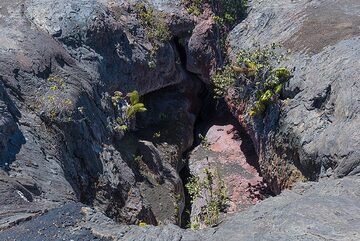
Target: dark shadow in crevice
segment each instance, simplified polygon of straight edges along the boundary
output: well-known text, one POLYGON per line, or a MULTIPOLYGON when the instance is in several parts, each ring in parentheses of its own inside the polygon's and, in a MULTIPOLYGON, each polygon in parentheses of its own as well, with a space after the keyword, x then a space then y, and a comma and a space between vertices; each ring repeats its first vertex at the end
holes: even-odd
MULTIPOLYGON (((204 103, 201 112, 197 118, 194 131, 194 138, 195 140, 193 146, 184 154, 184 158, 186 161, 185 167, 180 172, 180 176, 183 182, 185 198, 185 209, 182 215, 181 224, 181 228, 188 228, 188 224, 190 223, 191 209, 191 198, 185 187, 188 182, 190 181, 191 175, 189 167, 189 153, 200 144, 202 140, 200 136, 205 137, 208 131, 212 126, 217 125, 222 126, 230 124, 234 126, 235 136, 233 137, 241 139, 241 145, 240 147, 246 159, 247 163, 254 167, 256 169, 260 176, 262 176, 259 163, 259 159, 252 141, 250 137, 245 130, 239 123, 237 119, 233 116, 224 100, 222 99, 214 99, 212 93, 208 92, 203 97, 204 103)), ((258 192, 264 197, 273 196, 273 193, 265 187, 259 186, 258 192)))
POLYGON ((251 139, 244 128, 240 125, 237 119, 233 116, 224 100, 222 99, 214 99, 211 94, 205 98, 207 99, 202 111, 196 122, 195 129, 195 140, 193 148, 201 143, 201 139, 198 135, 205 136, 211 126, 216 125, 228 125, 230 124, 234 126, 235 138, 241 139, 242 143, 240 147, 244 154, 247 162, 257 170, 260 175, 261 175, 260 167, 259 163, 259 159, 251 139))
POLYGON ((188 224, 190 223, 191 207, 191 197, 185 185, 190 182, 191 174, 190 172, 188 160, 187 159, 183 169, 179 172, 179 175, 183 183, 184 189, 185 207, 181 217, 180 227, 184 229, 187 228, 188 228, 188 224))
POLYGON ((186 50, 182 43, 181 42, 179 37, 174 37, 174 43, 179 55, 180 60, 183 67, 184 66, 186 69, 187 61, 186 50))

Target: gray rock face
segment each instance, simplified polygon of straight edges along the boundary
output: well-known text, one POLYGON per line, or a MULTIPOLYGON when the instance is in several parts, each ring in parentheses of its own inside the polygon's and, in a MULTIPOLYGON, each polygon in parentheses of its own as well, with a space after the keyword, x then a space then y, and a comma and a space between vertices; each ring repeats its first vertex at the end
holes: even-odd
POLYGON ((340 180, 322 180, 318 183, 311 183, 301 184, 297 186, 291 191, 286 191, 277 197, 268 199, 248 210, 236 216, 220 226, 214 235, 214 240, 332 240, 357 240, 360 238, 359 225, 360 215, 359 196, 359 177, 351 177, 340 180))
POLYGON ((119 225, 99 212, 95 212, 93 209, 76 204, 68 204, 60 208, 54 209, 40 217, 14 227, 0 233, 0 239, 5 241, 10 240, 28 240, 29 234, 36 240, 60 240, 64 239, 83 240, 120 240, 133 241, 137 240, 156 241, 191 241, 208 240, 212 241, 233 240, 325 240, 345 240, 354 241, 360 239, 360 179, 358 175, 341 179, 323 179, 318 183, 311 182, 297 185, 292 191, 287 191, 276 197, 268 199, 254 206, 247 211, 239 213, 220 224, 217 228, 199 231, 183 230, 173 225, 168 225, 159 227, 147 226, 143 227, 119 225), (43 224, 51 224, 45 230, 43 224))
POLYGON ((263 172, 267 180, 273 183, 273 190, 278 192, 284 178, 279 174, 273 175, 279 171, 267 168, 273 163, 278 163, 281 169, 285 164, 290 167, 294 165, 308 178, 315 180, 321 175, 333 174, 338 177, 360 173, 360 148, 359 117, 360 109, 359 98, 356 94, 359 90, 360 63, 359 58, 360 31, 358 27, 360 20, 359 2, 355 0, 337 1, 294 1, 278 0, 269 2, 263 1, 253 1, 249 16, 233 30, 229 37, 231 49, 230 54, 234 57, 240 48, 251 48, 254 41, 262 45, 277 43, 290 50, 289 60, 283 63, 291 68, 295 66, 294 76, 286 87, 284 95, 285 100, 281 105, 281 109, 274 108, 268 111, 264 119, 257 123, 250 118, 244 117, 245 113, 237 113, 238 119, 244 119, 244 124, 251 135, 259 153, 263 172))
POLYGON ((188 47, 186 52, 187 56, 187 69, 191 72, 197 74, 205 83, 209 83, 211 74, 213 74, 217 67, 221 67, 217 65, 222 62, 222 58, 221 53, 218 47, 219 45, 217 36, 219 35, 217 27, 214 20, 211 17, 210 19, 201 23, 194 28, 194 33, 188 41, 188 47))
POLYGON ((20 0, 10 1, 1 1, 0 7, 0 147, 1 189, 7 198, 0 211, 4 227, 13 223, 8 217, 9 210, 16 210, 17 199, 28 207, 23 212, 18 209, 21 219, 69 201, 80 201, 94 206, 119 222, 134 223, 142 220, 152 224, 161 223, 179 223, 178 217, 184 206, 182 184, 178 172, 183 164, 180 157, 184 151, 192 145, 195 116, 199 110, 198 94, 202 85, 199 79, 188 74, 179 53, 189 47, 185 46, 179 47, 178 36, 191 37, 193 27, 205 20, 191 17, 178 1, 152 1, 154 11, 163 11, 172 36, 170 40, 163 43, 149 40, 148 30, 137 17, 133 5, 138 1, 59 1, 45 0, 25 2, 20 0), (149 111, 138 118, 137 128, 142 130, 126 134, 115 131, 118 110, 112 105, 111 98, 115 91, 126 93, 137 89, 149 111), (175 123, 178 128, 170 128, 175 123))
POLYGON ((15 106, 6 104, 9 103, 9 98, 6 93, 3 85, 1 83, 0 88, 0 147, 0 165, 6 167, 10 164, 10 162, 15 159, 15 155, 20 147, 23 143, 24 139, 16 124, 16 117, 19 113, 15 106))

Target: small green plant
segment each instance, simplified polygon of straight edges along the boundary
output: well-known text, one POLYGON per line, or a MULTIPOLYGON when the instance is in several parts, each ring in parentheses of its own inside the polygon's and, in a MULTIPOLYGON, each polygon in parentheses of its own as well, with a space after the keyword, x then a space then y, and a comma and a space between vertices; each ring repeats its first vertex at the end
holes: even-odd
POLYGON ((218 201, 212 200, 209 202, 208 202, 206 206, 202 208, 204 222, 206 225, 210 227, 215 225, 219 223, 220 210, 218 201))
POLYGON ((50 75, 47 80, 53 84, 50 88, 51 89, 52 87, 55 91, 56 88, 56 90, 60 88, 64 88, 65 87, 65 83, 63 79, 63 78, 60 77, 56 75, 50 75))
POLYGON ((208 2, 205 0, 182 0, 182 3, 185 4, 187 12, 196 16, 200 16, 203 12, 203 5, 208 2))
POLYGON ((139 227, 145 227, 149 225, 145 222, 143 220, 142 222, 141 220, 138 224, 139 227))
POLYGON ((223 24, 232 25, 236 23, 238 19, 240 19, 244 17, 247 8, 248 2, 247 0, 218 0, 217 2, 213 4, 214 6, 215 12, 219 17, 222 21, 223 24))
POLYGON ((208 203, 202 210, 202 215, 205 225, 210 226, 210 227, 215 225, 219 223, 220 212, 225 210, 227 203, 228 198, 227 197, 227 191, 224 183, 221 179, 217 171, 212 170, 205 168, 204 171, 205 175, 206 175, 203 183, 205 188, 210 194, 208 203), (216 186, 218 187, 214 188, 216 180, 217 181, 216 186))
POLYGON ((224 55, 226 55, 226 40, 227 34, 235 24, 245 17, 247 10, 248 4, 248 0, 181 0, 186 9, 188 13, 193 15, 198 16, 202 15, 205 9, 211 8, 214 14, 213 19, 217 26, 217 30, 219 33, 219 39, 217 39, 218 44, 220 48, 224 55))
POLYGON ((131 125, 131 122, 135 117, 137 113, 144 112, 147 110, 144 104, 140 102, 140 97, 138 91, 136 91, 136 90, 129 93, 125 96, 119 91, 115 91, 113 96, 111 96, 111 99, 112 103, 116 110, 118 117, 115 118, 115 125, 114 129, 117 131, 121 131, 123 132, 128 131, 131 125))
POLYGON ((59 76, 55 75, 50 75, 47 79, 48 92, 46 97, 42 97, 40 101, 35 105, 40 109, 44 104, 47 110, 46 115, 51 122, 58 121, 70 122, 73 121, 73 115, 76 110, 83 115, 84 113, 84 107, 79 107, 73 111, 74 105, 72 100, 68 98, 64 98, 65 92, 66 84, 63 78, 59 76), (82 112, 79 111, 82 110, 82 112))
POLYGON ((188 13, 196 16, 200 16, 203 12, 206 4, 211 7, 213 11, 216 15, 214 18, 215 21, 221 25, 226 24, 233 24, 239 19, 243 17, 247 8, 248 0, 219 0, 215 1, 209 0, 182 0, 182 2, 185 6, 188 13))
POLYGON ((126 117, 129 119, 131 119, 135 117, 136 113, 143 112, 144 112, 147 110, 144 105, 144 104, 140 102, 139 97, 140 99, 138 91, 135 90, 127 95, 128 96, 130 100, 130 104, 126 109, 126 117))
POLYGON ((152 137, 157 139, 161 137, 161 133, 159 130, 158 132, 156 132, 152 135, 154 136, 152 137))
POLYGON ((135 156, 134 157, 134 161, 137 163, 139 163, 143 161, 143 155, 137 155, 135 156))
POLYGON ((224 67, 224 68, 217 72, 212 76, 212 80, 214 87, 215 98, 216 97, 218 98, 225 97, 228 91, 231 87, 235 85, 235 83, 237 75, 235 71, 233 70, 231 66, 228 65, 224 67))
POLYGON ((141 24, 145 30, 147 38, 152 45, 152 48, 150 52, 150 59, 148 62, 148 67, 153 70, 157 65, 156 61, 155 56, 158 50, 162 44, 170 40, 172 35, 171 34, 170 29, 166 21, 166 14, 162 12, 156 10, 149 4, 145 2, 139 2, 134 5, 134 10, 141 24))
MULTIPOLYGON (((153 59, 148 62, 148 67, 151 69, 155 69, 157 65, 156 61, 153 59)), ((154 54, 152 51, 151 53, 152 57, 154 54)))
POLYGON ((212 78, 214 86, 214 91, 217 97, 223 97, 229 94, 229 90, 232 90, 232 99, 251 99, 251 95, 255 97, 255 100, 249 112, 249 116, 255 116, 263 114, 268 106, 275 103, 278 101, 285 83, 291 79, 292 75, 291 71, 285 67, 276 67, 276 65, 286 58, 282 55, 279 55, 276 50, 279 46, 274 44, 263 48, 257 45, 253 51, 247 50, 241 50, 238 54, 235 62, 226 66, 215 74, 212 78))
POLYGON ((199 136, 200 142, 202 147, 207 149, 208 148, 209 148, 211 144, 206 137, 207 136, 203 136, 202 134, 197 135, 199 136))
POLYGON ((198 230, 200 227, 200 222, 199 217, 194 217, 194 220, 190 223, 189 227, 190 225, 190 229, 194 230, 198 230))
POLYGON ((199 197, 200 195, 201 189, 202 187, 200 182, 200 178, 196 176, 192 176, 194 177, 191 177, 186 185, 185 185, 190 196, 192 201, 193 201, 199 197))
POLYGON ((174 197, 175 201, 174 199, 174 208, 176 220, 177 219, 180 223, 181 219, 181 214, 180 205, 182 201, 182 196, 180 194, 176 194, 174 197))
POLYGON ((195 176, 191 177, 189 181, 186 185, 187 190, 191 198, 191 202, 193 202, 200 197, 205 198, 206 204, 201 209, 201 213, 197 216, 192 218, 192 221, 189 226, 193 229, 198 229, 203 224, 209 227, 216 225, 219 221, 220 213, 226 209, 228 199, 227 194, 227 190, 224 183, 221 179, 217 171, 206 168, 203 170, 204 176, 201 180, 199 176, 195 176))
POLYGON ((144 28, 146 29, 148 38, 152 42, 159 41, 157 42, 163 43, 167 41, 171 38, 171 34, 168 26, 166 23, 166 19, 165 21, 166 16, 164 13, 157 11, 149 4, 143 3, 144 2, 140 2, 136 4, 135 5, 135 12, 144 28))
POLYGON ((124 99, 123 94, 119 91, 115 91, 113 96, 111 98, 112 103, 114 106, 118 106, 120 102, 120 101, 124 99))

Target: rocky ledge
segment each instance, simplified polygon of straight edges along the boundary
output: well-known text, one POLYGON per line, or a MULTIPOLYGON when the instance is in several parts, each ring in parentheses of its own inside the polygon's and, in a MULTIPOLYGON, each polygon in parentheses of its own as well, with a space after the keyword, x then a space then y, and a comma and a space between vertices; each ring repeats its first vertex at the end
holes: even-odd
POLYGON ((26 241, 30 235, 33 240, 122 240, 135 241, 139 240, 154 241, 176 241, 185 240, 189 241, 206 240, 217 241, 234 240, 359 240, 360 218, 360 184, 359 177, 347 177, 339 180, 326 178, 317 183, 310 182, 297 185, 292 191, 286 191, 276 197, 268 199, 254 206, 248 210, 240 213, 222 223, 216 228, 199 231, 184 230, 174 225, 169 225, 157 227, 147 226, 143 227, 119 225, 104 215, 80 204, 71 203, 50 211, 39 217, 4 231, 0 235, 1 241, 13 240, 26 241))

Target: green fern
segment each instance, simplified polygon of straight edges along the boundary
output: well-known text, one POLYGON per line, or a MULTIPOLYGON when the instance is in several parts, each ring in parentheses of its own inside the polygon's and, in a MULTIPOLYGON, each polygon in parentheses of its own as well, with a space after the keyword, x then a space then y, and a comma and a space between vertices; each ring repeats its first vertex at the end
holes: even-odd
POLYGON ((133 104, 128 107, 126 111, 126 114, 127 118, 131 119, 135 117, 136 113, 140 112, 144 112, 147 111, 147 110, 144 105, 143 103, 138 103, 134 104, 133 106, 133 104))
POLYGON ((140 96, 139 95, 138 91, 135 90, 127 94, 128 98, 129 97, 131 105, 135 105, 135 104, 139 103, 140 96))
POLYGON ((138 92, 139 91, 134 90, 126 95, 127 96, 123 97, 122 93, 118 91, 115 91, 113 97, 112 95, 111 100, 114 106, 119 106, 121 100, 123 100, 128 104, 119 109, 118 107, 118 110, 122 109, 123 113, 118 113, 118 115, 123 117, 117 117, 115 120, 115 127, 114 129, 118 131, 127 131, 129 128, 132 119, 136 117, 136 113, 143 112, 147 111, 144 104, 140 102, 140 96, 138 92), (124 98, 128 96, 128 100, 124 98))

